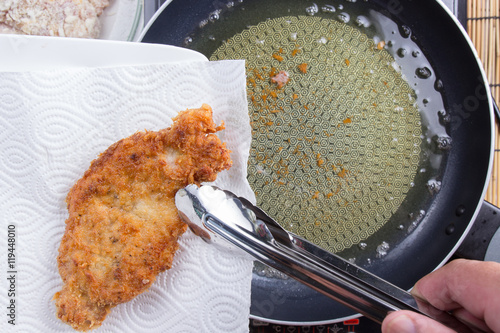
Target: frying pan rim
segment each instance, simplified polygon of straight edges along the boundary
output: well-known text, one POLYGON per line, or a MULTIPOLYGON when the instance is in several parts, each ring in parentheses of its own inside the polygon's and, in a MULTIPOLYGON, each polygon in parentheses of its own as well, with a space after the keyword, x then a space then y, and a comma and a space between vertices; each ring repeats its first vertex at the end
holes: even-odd
POLYGON ((140 43, 148 32, 152 25, 165 9, 173 0, 166 0, 158 9, 149 20, 144 27, 141 32, 141 33, 136 41, 140 43))
MULTIPOLYGON (((485 87, 490 117, 490 149, 487 172, 482 191, 469 223, 459 239, 451 250, 437 266, 432 270, 436 270, 446 264, 461 244, 469 232, 474 222, 478 215, 486 194, 489 185, 493 163, 494 152, 495 124, 493 101, 486 74, 483 65, 473 44, 465 29, 454 14, 442 0, 434 0, 441 6, 444 11, 452 20, 465 39, 474 57, 479 70, 480 76, 485 87)), ((317 321, 293 321, 279 320, 261 317, 250 313, 249 318, 274 324, 298 326, 306 325, 311 326, 337 323, 361 317, 360 313, 339 318, 317 321)), ((142 42, 151 27, 158 17, 173 0, 166 0, 163 4, 151 18, 145 26, 138 39, 138 42, 142 42)))
POLYGON ((490 117, 490 133, 491 143, 490 147, 489 162, 485 181, 483 185, 483 189, 480 198, 481 199, 478 203, 468 225, 455 245, 448 254, 442 261, 433 271, 434 271, 446 264, 459 247, 468 234, 471 229, 484 201, 491 177, 493 165, 494 155, 495 129, 495 118, 493 104, 493 100, 482 61, 481 61, 474 45, 467 32, 458 19, 442 0, 435 0, 439 4, 452 20, 463 36, 473 54, 478 66, 481 77, 484 83, 488 102, 488 106, 490 117))
POLYGON ((346 316, 341 318, 336 318, 333 322, 332 320, 316 321, 307 322, 297 321, 299 322, 291 321, 275 320, 257 316, 251 314, 249 315, 250 319, 261 321, 272 324, 280 325, 295 326, 311 326, 326 325, 330 324, 339 323, 350 320, 355 319, 362 317, 362 314, 358 313, 350 316, 346 316))

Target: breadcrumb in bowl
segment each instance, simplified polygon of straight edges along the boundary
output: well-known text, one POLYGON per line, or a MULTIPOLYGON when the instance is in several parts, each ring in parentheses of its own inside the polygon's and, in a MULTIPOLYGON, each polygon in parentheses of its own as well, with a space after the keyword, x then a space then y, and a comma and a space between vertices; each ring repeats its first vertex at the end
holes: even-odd
POLYGON ((141 1, 103 0, 1 0, 0 5, 0 33, 20 34, 46 36, 54 36, 84 38, 99 38, 119 40, 132 40, 138 25, 142 8, 141 1))

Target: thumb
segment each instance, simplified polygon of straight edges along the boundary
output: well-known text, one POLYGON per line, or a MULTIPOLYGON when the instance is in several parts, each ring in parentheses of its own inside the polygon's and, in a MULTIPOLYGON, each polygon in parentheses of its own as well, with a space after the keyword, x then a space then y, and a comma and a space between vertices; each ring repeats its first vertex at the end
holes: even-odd
POLYGON ((382 332, 386 333, 456 333, 453 330, 429 318, 411 311, 396 311, 387 315, 382 324, 382 332))

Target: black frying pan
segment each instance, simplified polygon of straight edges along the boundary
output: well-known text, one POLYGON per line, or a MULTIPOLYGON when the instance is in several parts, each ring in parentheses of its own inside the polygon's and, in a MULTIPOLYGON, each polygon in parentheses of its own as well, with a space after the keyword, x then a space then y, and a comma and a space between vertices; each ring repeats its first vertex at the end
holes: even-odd
MULTIPOLYGON (((229 2, 200 0, 172 0, 155 19, 142 38, 142 42, 167 44, 192 48, 203 53, 208 57, 221 45, 221 40, 229 38, 250 26, 255 25, 269 17, 305 15, 305 9, 311 6, 331 5, 354 16, 366 13, 371 9, 381 13, 398 24, 401 29, 400 34, 407 34, 425 55, 431 66, 436 80, 435 88, 442 97, 448 119, 443 125, 452 143, 451 148, 442 153, 443 162, 436 176, 442 184, 440 190, 434 194, 422 190, 426 181, 423 176, 416 175, 414 188, 410 190, 401 205, 384 226, 366 240, 367 247, 362 251, 355 246, 342 250, 339 254, 347 259, 356 256, 356 263, 377 275, 405 289, 409 289, 418 279, 446 262, 455 252, 464 239, 483 206, 490 210, 482 215, 496 214, 495 209, 482 202, 492 162, 493 140, 493 105, 488 86, 482 68, 464 31, 445 9, 443 4, 434 0, 348 1, 326 2, 322 1, 248 0, 229 2), (416 208, 425 211, 414 231, 406 233, 396 232, 401 223, 408 220, 408 212, 415 212, 416 208), (381 241, 388 241, 392 247, 386 255, 371 260, 381 241), (215 27, 216 38, 210 38, 204 31, 215 27)), ((251 317, 273 322, 303 324, 323 323, 339 321, 357 315, 350 310, 291 279, 279 279, 253 274, 251 317)), ((348 24, 354 24, 352 19, 348 24)))

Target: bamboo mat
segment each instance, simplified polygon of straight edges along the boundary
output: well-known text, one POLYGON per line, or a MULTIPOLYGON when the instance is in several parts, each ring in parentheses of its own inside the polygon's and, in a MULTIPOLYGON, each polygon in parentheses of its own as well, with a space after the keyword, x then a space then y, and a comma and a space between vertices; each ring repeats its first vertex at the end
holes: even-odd
MULTIPOLYGON (((467 0, 467 30, 482 62, 490 85, 493 97, 498 102, 500 102, 500 7, 499 0, 467 0)), ((497 118, 496 125, 494 163, 491 178, 485 199, 497 206, 500 206, 500 125, 497 118)))

